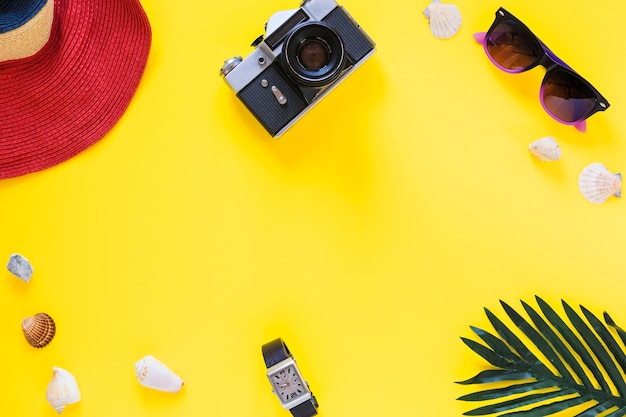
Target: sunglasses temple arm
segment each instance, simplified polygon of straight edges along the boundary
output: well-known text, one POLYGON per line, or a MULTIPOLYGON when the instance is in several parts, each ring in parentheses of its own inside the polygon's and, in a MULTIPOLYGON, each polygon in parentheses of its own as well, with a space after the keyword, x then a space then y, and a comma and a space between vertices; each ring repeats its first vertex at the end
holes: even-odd
POLYGON ((473 36, 477 43, 484 44, 487 32, 477 32, 473 34, 473 36))

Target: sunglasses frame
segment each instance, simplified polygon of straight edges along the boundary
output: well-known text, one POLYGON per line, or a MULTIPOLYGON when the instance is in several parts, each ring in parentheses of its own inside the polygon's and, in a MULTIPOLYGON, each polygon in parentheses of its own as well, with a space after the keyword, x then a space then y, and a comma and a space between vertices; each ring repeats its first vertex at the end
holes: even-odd
POLYGON ((579 131, 584 132, 586 129, 586 119, 597 112, 606 110, 610 105, 606 99, 600 94, 596 88, 551 51, 526 25, 513 15, 501 7, 497 10, 495 19, 488 31, 475 33, 474 37, 477 42, 482 44, 485 52, 492 63, 501 70, 508 73, 521 73, 532 69, 538 66, 542 66, 546 69, 546 73, 542 81, 540 91, 540 101, 545 111, 553 118, 562 124, 575 126, 579 131), (536 40, 543 50, 543 53, 539 55, 535 61, 526 67, 518 70, 511 70, 503 67, 495 61, 489 52, 488 47, 489 36, 498 25, 507 20, 512 20, 527 30, 536 40), (559 118, 548 109, 544 101, 544 88, 549 77, 557 70, 563 71, 572 75, 581 80, 595 95, 595 105, 585 116, 578 120, 569 122, 559 118))

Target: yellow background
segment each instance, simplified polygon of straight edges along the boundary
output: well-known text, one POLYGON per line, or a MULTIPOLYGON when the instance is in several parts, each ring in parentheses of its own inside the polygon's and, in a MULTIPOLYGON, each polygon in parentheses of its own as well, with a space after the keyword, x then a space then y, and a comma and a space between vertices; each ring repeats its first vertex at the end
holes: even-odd
POLYGON ((2 369, 2 416, 55 416, 44 395, 54 364, 75 374, 84 398, 64 411, 63 416, 289 416, 271 393, 259 347, 278 336, 286 340, 319 402, 321 416, 456 416, 472 407, 454 399, 475 389, 453 384, 489 366, 465 347, 458 336, 472 337, 469 324, 491 330, 482 309, 485 305, 504 318, 499 298, 519 309, 519 298, 532 303, 536 293, 561 311, 560 298, 600 314, 606 309, 622 325, 626 323, 623 292, 626 203, 614 197, 600 207, 584 200, 577 188, 578 173, 588 164, 599 161, 615 172, 626 169, 626 114, 622 16, 626 9, 615 2, 510 0, 456 1, 465 19, 458 36, 443 42, 432 37, 422 11, 429 1, 370 2, 350 0, 341 2, 377 44, 377 53, 278 140, 270 138, 217 74, 225 58, 248 55, 267 18, 277 11, 299 7, 298 0, 186 1, 142 0, 153 28, 153 45, 144 78, 125 116, 103 140, 66 163, 45 171, 1 182, 0 259, 20 252, 36 269, 30 284, 22 282, 6 271, 0 275, 0 322, 2 369), (590 118, 586 135, 554 121, 542 109, 537 96, 544 71, 540 68, 521 75, 508 75, 493 67, 471 33, 488 29, 499 5, 514 13, 563 59, 594 84, 611 103, 611 108, 590 118), (158 357, 186 381, 182 393, 167 394, 140 387, 134 376, 133 363, 148 353, 158 357), (40 351, 29 346, 21 334, 21 319, 41 311, 51 314, 59 329, 52 343, 40 351), (555 136, 564 154, 561 161, 542 164, 527 152, 528 143, 547 135, 555 136))

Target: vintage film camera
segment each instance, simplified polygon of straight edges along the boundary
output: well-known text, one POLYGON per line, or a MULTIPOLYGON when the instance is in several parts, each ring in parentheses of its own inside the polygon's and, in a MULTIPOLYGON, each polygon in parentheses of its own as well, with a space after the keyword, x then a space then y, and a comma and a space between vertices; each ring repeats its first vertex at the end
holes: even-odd
POLYGON ((346 11, 333 0, 304 0, 300 8, 278 12, 271 16, 266 25, 266 37, 261 36, 251 45, 256 48, 245 60, 238 56, 225 61, 221 72, 226 82, 250 111, 273 137, 278 137, 283 133, 346 77, 371 56, 375 50, 375 44, 346 11))

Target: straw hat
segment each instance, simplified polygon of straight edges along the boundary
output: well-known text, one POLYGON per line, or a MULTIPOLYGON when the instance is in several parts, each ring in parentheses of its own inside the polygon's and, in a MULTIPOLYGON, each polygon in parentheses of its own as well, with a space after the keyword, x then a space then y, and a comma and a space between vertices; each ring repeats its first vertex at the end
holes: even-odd
POLYGON ((0 179, 18 176, 53 166, 70 158, 102 138, 121 117, 133 97, 145 68, 151 42, 150 24, 138 0, 0 0, 5 4, 0 5, 0 179))

